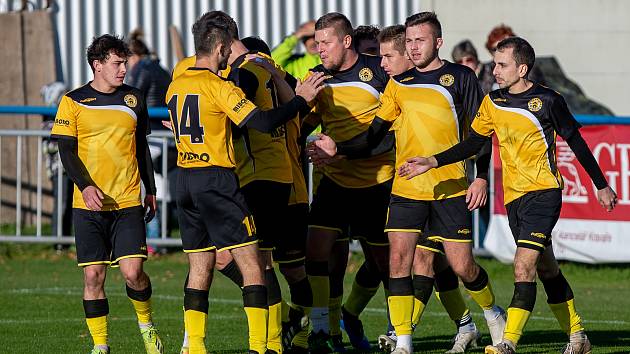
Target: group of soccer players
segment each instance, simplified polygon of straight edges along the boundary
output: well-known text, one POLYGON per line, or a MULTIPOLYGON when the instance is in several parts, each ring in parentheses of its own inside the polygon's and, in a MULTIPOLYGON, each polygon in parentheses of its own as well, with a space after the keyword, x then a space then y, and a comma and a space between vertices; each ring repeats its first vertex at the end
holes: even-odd
MULTIPOLYGON (((597 187, 600 204, 612 211, 617 200, 579 132, 579 126, 559 94, 526 79, 534 63, 534 49, 522 38, 509 38, 499 43, 494 74, 501 88, 484 97, 472 70, 439 58, 443 30, 434 12, 423 12, 408 17, 405 24, 384 28, 378 36, 381 57, 359 53, 354 47, 352 23, 342 14, 330 12, 317 20, 314 35, 322 63, 298 81, 273 62, 266 44, 257 38, 240 39, 235 21, 223 11, 210 11, 199 18, 192 28, 196 54, 177 63, 166 99, 172 129, 178 149, 177 200, 182 243, 190 265, 184 288, 184 340, 181 353, 206 353, 205 340, 209 308, 208 293, 215 267, 241 288, 248 325, 249 353, 328 353, 345 351, 340 329, 344 328, 354 348, 370 350, 359 316, 382 283, 387 295, 389 330, 378 339, 380 348, 398 354, 413 353, 412 338, 433 290, 458 329, 450 353, 463 353, 481 337, 459 288, 459 280, 483 311, 492 342, 485 353, 514 353, 536 299, 536 273, 545 287, 550 307, 569 338, 565 353, 591 353, 591 347, 575 307, 571 288, 557 266, 551 246, 551 232, 559 216, 563 184, 555 160, 555 135, 560 134, 569 144, 597 187), (512 232, 517 243, 514 295, 506 313, 496 302, 487 272, 475 262, 472 252, 470 212, 486 203, 491 134, 495 133, 500 143, 506 201, 512 232), (365 256, 346 301, 342 303, 349 239, 359 239, 365 256), (314 196, 310 209, 301 158, 307 136, 320 124, 323 133, 311 138, 306 151, 315 165, 314 196), (469 186, 464 160, 475 155, 477 174, 469 186), (288 282, 290 294, 282 295, 273 263, 288 282)), ((103 288, 107 265, 119 265, 126 281, 128 295, 136 311, 147 353, 163 353, 163 346, 151 318, 151 281, 141 268, 146 255, 144 222, 152 217, 156 208, 153 170, 146 143, 148 130, 146 106, 138 90, 122 84, 128 50, 119 38, 105 34, 92 42, 87 57, 95 79, 63 97, 51 134, 59 139, 61 159, 75 185, 74 219, 78 261, 85 274, 84 306, 87 324, 94 343, 93 354, 107 354, 107 301, 103 288), (140 181, 145 188, 144 210, 140 199, 140 181)))

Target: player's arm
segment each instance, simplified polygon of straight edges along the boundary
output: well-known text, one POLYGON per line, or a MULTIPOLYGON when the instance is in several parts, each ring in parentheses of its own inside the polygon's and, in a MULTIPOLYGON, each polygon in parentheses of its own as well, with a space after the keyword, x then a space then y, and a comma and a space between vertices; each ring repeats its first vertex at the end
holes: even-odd
POLYGON ((136 155, 139 173, 146 190, 146 195, 144 200, 145 216, 145 222, 149 222, 155 215, 157 204, 156 195, 157 191, 154 176, 154 169, 146 136, 151 133, 148 113, 145 102, 141 111, 141 112, 138 116, 138 123, 135 134, 136 144, 136 155))
MULTIPOLYGON (((464 86, 466 92, 463 96, 463 103, 465 120, 471 124, 480 107, 484 97, 482 89, 474 72, 471 70, 466 72, 464 86)), ((488 181, 488 172, 491 158, 492 146, 491 140, 489 138, 475 157, 476 177, 488 181)))
POLYGON ((297 81, 291 75, 280 69, 270 60, 259 55, 253 54, 249 54, 246 59, 254 64, 263 68, 270 73, 273 81, 280 104, 285 104, 291 100, 295 95, 294 91, 297 84, 297 81))
POLYGON ((95 186, 85 166, 78 156, 78 143, 77 138, 65 136, 55 136, 58 140, 59 154, 66 173, 77 187, 82 191, 89 186, 95 186))
POLYGON ((579 131, 580 125, 570 112, 563 98, 559 95, 553 102, 549 110, 549 115, 555 130, 567 143, 576 156, 578 160, 589 176, 595 185, 597 189, 598 200, 603 207, 610 211, 614 208, 617 202, 617 197, 615 192, 610 187, 590 149, 579 131))

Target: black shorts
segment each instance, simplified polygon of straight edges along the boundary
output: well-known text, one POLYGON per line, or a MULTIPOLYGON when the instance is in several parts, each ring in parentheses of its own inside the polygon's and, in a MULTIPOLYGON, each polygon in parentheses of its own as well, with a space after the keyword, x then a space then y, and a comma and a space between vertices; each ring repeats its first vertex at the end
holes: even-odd
POLYGON ((84 266, 98 264, 110 264, 114 266, 123 258, 147 258, 146 233, 144 218, 144 210, 142 206, 137 206, 111 211, 96 211, 73 208, 73 219, 78 266, 84 266))
POLYGON ((272 251, 277 245, 279 240, 285 239, 286 227, 285 223, 288 203, 292 186, 291 184, 271 181, 258 180, 249 183, 241 188, 243 195, 256 224, 256 234, 259 241, 259 248, 263 250, 272 251))
POLYGON ((220 251, 252 244, 257 242, 255 226, 251 215, 240 190, 237 177, 233 170, 220 167, 207 167, 205 168, 179 168, 177 175, 176 198, 179 224, 181 232, 182 244, 184 252, 198 252, 216 250, 220 251))
POLYGON ((550 189, 532 192, 529 192, 506 205, 508 216, 509 225, 518 248, 519 247, 529 248, 535 250, 542 251, 551 244, 551 234, 553 229, 559 218, 562 204, 562 193, 560 189, 550 189))
POLYGON ((433 247, 435 243, 425 241, 452 242, 461 242, 468 243, 472 242, 471 214, 467 207, 464 196, 462 196, 439 200, 425 201, 415 200, 395 195, 391 195, 385 232, 401 232, 420 233, 419 244, 426 247, 433 247))
POLYGON ((287 206, 287 212, 283 219, 285 224, 286 232, 282 235, 286 237, 278 242, 273 252, 273 261, 282 265, 298 266, 304 264, 305 256, 306 240, 308 228, 308 219, 309 205, 306 203, 300 203, 287 206))
POLYGON ((387 207, 391 190, 391 180, 374 186, 363 188, 348 188, 338 185, 325 175, 321 180, 314 196, 309 215, 309 228, 319 228, 337 231, 342 239, 350 237, 357 239, 364 239, 367 244, 379 246, 388 245, 387 235, 383 231, 386 219, 387 207))

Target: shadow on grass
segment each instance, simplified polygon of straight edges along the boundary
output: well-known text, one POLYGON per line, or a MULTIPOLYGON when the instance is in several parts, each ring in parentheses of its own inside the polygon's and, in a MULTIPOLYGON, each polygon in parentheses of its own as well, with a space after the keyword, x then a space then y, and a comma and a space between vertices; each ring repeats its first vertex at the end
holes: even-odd
MULTIPOLYGON (((520 352, 529 353, 542 353, 559 352, 564 346, 567 340, 566 336, 557 331, 543 331, 535 330, 526 332, 519 345, 520 352)), ((628 331, 612 330, 604 331, 588 331, 589 338, 595 349, 600 348, 608 348, 607 353, 618 354, 628 354, 630 346, 630 336, 628 331)), ((451 344, 452 336, 447 335, 441 336, 425 336, 414 339, 414 352, 418 353, 429 352, 437 352, 442 353, 451 348, 451 344)), ((484 335, 478 347, 467 352, 472 353, 483 353, 483 347, 490 344, 490 339, 488 335, 484 335)), ((377 347, 378 345, 376 341, 371 341, 370 343, 374 349, 370 351, 360 351, 354 350, 346 346, 346 353, 350 354, 361 353, 380 353, 377 347)), ((218 350, 211 353, 224 354, 230 354, 243 353, 243 350, 218 350)))

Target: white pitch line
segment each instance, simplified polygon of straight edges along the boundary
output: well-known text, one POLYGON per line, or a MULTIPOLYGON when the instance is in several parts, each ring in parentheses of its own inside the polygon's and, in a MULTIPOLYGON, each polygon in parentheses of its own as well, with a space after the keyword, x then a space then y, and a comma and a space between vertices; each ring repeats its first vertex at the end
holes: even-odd
MULTIPOLYGON (((50 287, 46 288, 29 288, 11 289, 0 292, 0 293, 27 294, 40 295, 44 294, 53 295, 74 295, 81 296, 83 292, 79 289, 74 287, 50 287)), ((630 321, 616 320, 591 320, 585 319, 584 323, 618 325, 630 325, 630 321)), ((242 299, 215 298, 210 296, 209 301, 215 303, 242 305, 242 299)), ((183 296, 165 295, 155 294, 151 296, 156 299, 175 301, 183 301, 183 296)), ((382 314, 387 313, 385 308, 368 307, 364 310, 367 312, 382 314)), ((440 317, 447 317, 446 313, 437 311, 424 312, 423 316, 440 317)), ((556 317, 536 316, 530 316, 530 319, 556 322, 556 317)), ((108 296, 127 296, 126 293, 118 292, 108 292, 108 296)), ((4 320, 0 319, 0 323, 8 323, 13 320, 4 320)), ((482 316, 481 312, 470 311, 475 315, 482 316)), ((39 319, 31 322, 41 322, 39 319)), ((53 322, 58 320, 49 320, 53 322)))

